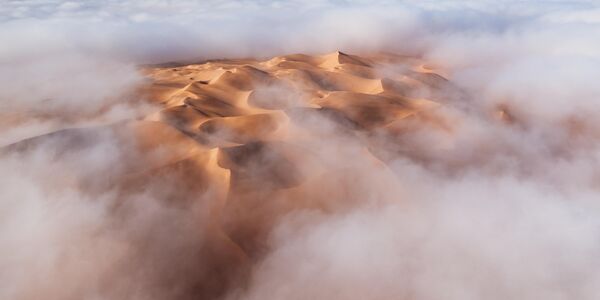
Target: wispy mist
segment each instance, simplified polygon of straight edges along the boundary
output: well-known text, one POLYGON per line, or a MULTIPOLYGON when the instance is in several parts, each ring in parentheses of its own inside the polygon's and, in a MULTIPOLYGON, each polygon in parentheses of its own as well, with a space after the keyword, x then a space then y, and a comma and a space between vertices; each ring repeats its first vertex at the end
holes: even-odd
MULTIPOLYGON (((0 6, 0 147, 0 170, 0 299, 208 299, 598 299, 600 279, 599 146, 600 88, 600 5, 591 1, 238 1, 7 1, 0 6), (262 168, 283 160, 270 152, 243 166, 245 175, 261 184, 239 192, 226 192, 235 175, 220 167, 216 151, 198 147, 191 138, 170 127, 152 123, 149 130, 130 122, 158 111, 137 92, 148 80, 139 72, 140 64, 250 57, 266 58, 291 53, 321 54, 338 50, 359 54, 390 52, 420 57, 449 79, 452 85, 440 95, 423 92, 442 104, 431 114, 437 124, 408 117, 397 130, 350 134, 327 117, 291 116, 290 133, 299 149, 308 149, 290 160, 299 170, 265 174, 262 168), (315 178, 301 191, 285 185, 304 176, 315 178), (270 192, 278 184, 291 193, 270 192), (224 201, 232 203, 233 210, 221 210, 224 201)), ((268 100, 261 105, 292 106, 307 95, 279 86, 266 86, 259 92, 268 100)), ((378 69, 380 75, 401 70, 402 66, 378 69)))

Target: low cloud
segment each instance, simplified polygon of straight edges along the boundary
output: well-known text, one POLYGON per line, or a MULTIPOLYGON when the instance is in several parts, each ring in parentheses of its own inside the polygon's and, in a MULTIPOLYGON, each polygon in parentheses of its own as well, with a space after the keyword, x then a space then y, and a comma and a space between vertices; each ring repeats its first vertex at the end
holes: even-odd
MULTIPOLYGON (((0 169, 0 299, 93 299, 181 299, 214 283, 220 293, 203 296, 233 299, 541 299, 598 299, 600 230, 598 207, 599 128, 598 117, 600 65, 600 7, 592 1, 422 1, 182 1, 7 1, 0 10, 0 146, 61 129, 113 124, 82 139, 91 143, 84 149, 71 148, 62 134, 47 137, 26 149, 3 148, 0 169), (214 188, 195 190, 181 182, 177 168, 138 190, 125 192, 111 180, 123 175, 122 165, 142 173, 165 153, 143 158, 138 148, 136 130, 120 133, 119 121, 142 117, 156 109, 138 103, 134 92, 145 82, 138 70, 139 64, 240 57, 267 57, 291 53, 323 53, 338 50, 354 53, 393 52, 419 56, 439 69, 461 91, 447 98, 435 116, 452 126, 450 131, 408 120, 409 132, 394 136, 381 133, 366 137, 349 136, 324 118, 305 119, 298 130, 318 131, 317 137, 300 143, 327 164, 328 175, 305 198, 316 205, 288 212, 274 223, 249 272, 246 259, 223 235, 212 231, 209 206, 186 203, 173 205, 172 199, 205 199, 204 204, 221 198, 222 181, 210 182, 214 188), (371 143, 380 146, 388 167, 379 168, 360 154, 371 143), (242 267, 220 275, 223 256, 242 267), (220 286, 214 279, 247 278, 220 286), (493 117, 503 112, 504 120, 493 117)), ((262 105, 291 105, 304 95, 300 94, 262 105)), ((286 88, 265 88, 263 94, 285 93, 286 88)), ((308 163, 305 172, 317 173, 308 163)))

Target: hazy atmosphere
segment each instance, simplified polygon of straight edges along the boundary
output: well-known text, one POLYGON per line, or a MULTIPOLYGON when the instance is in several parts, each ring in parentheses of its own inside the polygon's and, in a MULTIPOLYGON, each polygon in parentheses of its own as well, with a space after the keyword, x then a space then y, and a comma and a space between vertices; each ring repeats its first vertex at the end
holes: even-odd
POLYGON ((120 1, 0 0, 0 299, 253 299, 400 299, 411 300, 542 299, 600 299, 600 84, 600 4, 595 1, 331 1, 133 0, 120 1))

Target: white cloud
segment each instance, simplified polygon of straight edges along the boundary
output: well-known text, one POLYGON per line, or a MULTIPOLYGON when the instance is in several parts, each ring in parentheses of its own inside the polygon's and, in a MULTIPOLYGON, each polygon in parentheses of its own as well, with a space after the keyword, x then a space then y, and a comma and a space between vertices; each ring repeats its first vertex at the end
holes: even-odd
MULTIPOLYGON (((599 3, 592 1, 288 1, 160 1, 84 1, 3 1, 0 11, 0 117, 28 111, 80 117, 127 100, 127 93, 141 81, 135 64, 183 59, 278 55, 293 52, 321 53, 340 49, 351 52, 390 51, 419 54, 443 68, 468 96, 461 105, 449 104, 438 113, 457 123, 453 135, 422 127, 404 137, 408 149, 428 159, 427 163, 401 155, 391 165, 397 184, 382 180, 390 175, 360 165, 353 151, 361 147, 343 138, 331 138, 313 145, 329 160, 356 168, 355 200, 383 200, 328 215, 302 210, 283 219, 271 238, 271 250, 254 270, 249 289, 230 294, 232 298, 263 299, 385 299, 406 297, 413 299, 597 299, 600 276, 598 269, 598 192, 600 91, 596 82, 600 76, 599 3), (498 105, 506 105, 518 120, 516 125, 502 126, 481 116, 498 105)), ((133 210, 140 213, 125 233, 115 233, 106 217, 107 205, 95 200, 115 201, 109 191, 94 199, 71 185, 65 173, 91 177, 120 161, 111 138, 98 137, 98 146, 72 156, 73 161, 57 163, 42 150, 28 156, 0 158, 0 245, 3 250, 0 260, 0 295, 10 299, 29 291, 32 273, 43 277, 32 281, 51 292, 47 298, 64 299, 65 295, 87 295, 77 289, 81 282, 97 284, 123 259, 132 259, 135 247, 128 239, 137 234, 148 234, 177 217, 192 218, 186 214, 174 213, 150 200, 150 209, 133 210), (55 274, 57 260, 64 257, 67 283, 45 280, 55 274), (79 260, 92 261, 99 250, 103 260, 80 267, 79 260)), ((63 127, 81 125, 78 121, 34 120, 11 127, 1 122, 0 145, 63 127)), ((117 276, 126 286, 99 294, 111 298, 132 298, 138 288, 152 286, 142 275, 140 285, 127 286, 128 271, 117 276)), ((103 120, 107 122, 139 115, 137 108, 118 107, 103 120)), ((163 233, 153 245, 170 244, 172 236, 163 233)), ((175 256, 160 252, 146 257, 171 259, 175 256)), ((191 234, 187 223, 169 226, 191 234)))

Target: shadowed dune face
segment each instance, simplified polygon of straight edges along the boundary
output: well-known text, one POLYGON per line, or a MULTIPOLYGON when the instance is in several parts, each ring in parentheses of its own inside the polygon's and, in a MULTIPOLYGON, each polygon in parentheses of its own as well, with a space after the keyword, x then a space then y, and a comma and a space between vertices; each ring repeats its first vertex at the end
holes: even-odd
POLYGON ((295 54, 263 60, 217 60, 169 67, 147 66, 140 71, 146 78, 136 90, 154 111, 137 118, 105 125, 66 129, 26 139, 0 149, 0 167, 8 179, 1 182, 0 197, 23 203, 0 210, 2 243, 12 247, 0 251, 0 267, 11 271, 8 283, 0 283, 0 299, 350 299, 527 299, 541 295, 556 299, 594 299, 593 287, 600 279, 596 267, 598 222, 581 211, 599 208, 592 198, 597 194, 597 124, 571 116, 534 126, 520 108, 508 103, 491 107, 480 103, 419 58, 388 54, 358 55, 336 52, 324 55, 295 54), (587 170, 583 181, 563 183, 578 170, 587 170), (564 164, 565 173, 554 171, 549 161, 564 164), (35 220, 25 225, 20 219, 35 220))

